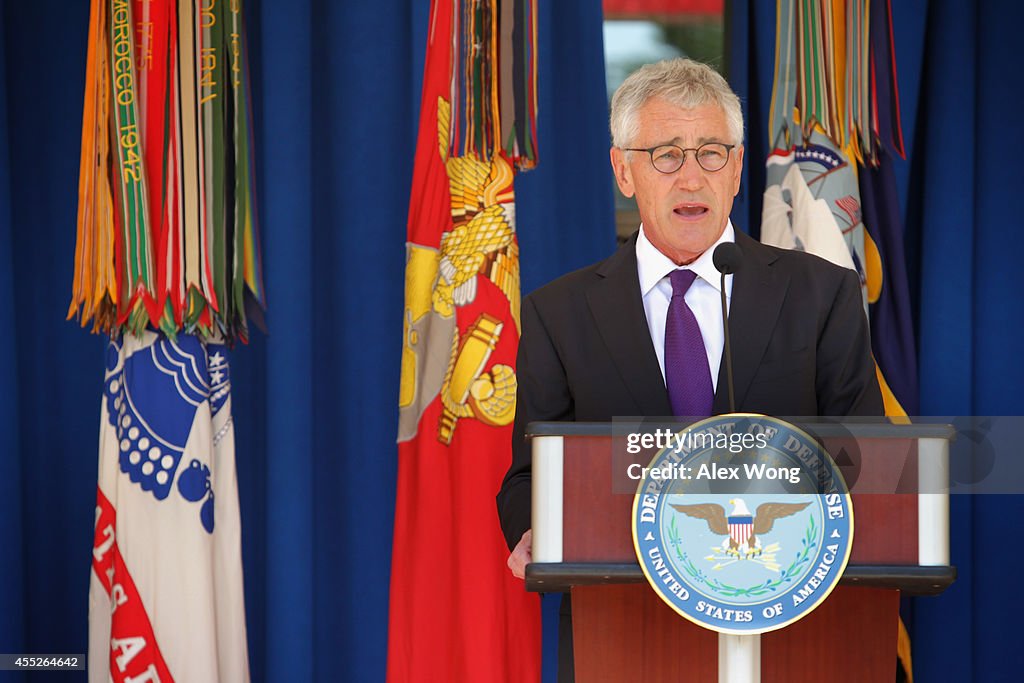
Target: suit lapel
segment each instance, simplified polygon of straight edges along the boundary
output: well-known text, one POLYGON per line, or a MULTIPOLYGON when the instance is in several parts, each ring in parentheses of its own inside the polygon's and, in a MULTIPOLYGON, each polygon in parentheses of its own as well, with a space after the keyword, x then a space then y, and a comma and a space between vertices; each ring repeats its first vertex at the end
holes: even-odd
POLYGON ((664 382, 650 335, 639 286, 636 259, 636 234, 610 258, 596 271, 600 279, 587 291, 587 301, 601 336, 619 373, 642 416, 668 416, 672 414, 664 382))
MULTIPOLYGON (((736 240, 743 252, 742 266, 734 275, 728 324, 730 332, 734 368, 734 386, 737 410, 741 411, 747 391, 764 355, 776 324, 788 289, 789 277, 785 272, 770 266, 777 258, 776 254, 737 229, 736 240)), ((716 414, 729 412, 726 361, 722 359, 713 410, 716 414)))

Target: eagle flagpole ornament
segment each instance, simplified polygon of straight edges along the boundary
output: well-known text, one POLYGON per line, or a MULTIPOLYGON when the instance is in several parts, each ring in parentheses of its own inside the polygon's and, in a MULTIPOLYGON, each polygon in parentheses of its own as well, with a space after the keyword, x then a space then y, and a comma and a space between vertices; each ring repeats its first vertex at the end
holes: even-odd
POLYGON ((249 679, 241 558, 241 538, 227 346, 248 339, 248 320, 262 324, 264 299, 257 228, 248 60, 242 0, 210 0, 200 3, 171 0, 92 0, 87 55, 73 289, 67 316, 109 337, 101 415, 97 497, 89 601, 89 680, 96 683, 156 680, 243 682, 249 679))

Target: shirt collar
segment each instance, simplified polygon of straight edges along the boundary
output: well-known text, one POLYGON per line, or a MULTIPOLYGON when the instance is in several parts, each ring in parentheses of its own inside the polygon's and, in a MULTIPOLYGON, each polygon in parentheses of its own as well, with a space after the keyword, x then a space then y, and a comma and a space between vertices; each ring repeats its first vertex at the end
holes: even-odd
POLYGON ((701 278, 713 286, 716 290, 720 290, 721 277, 713 262, 713 252, 720 243, 735 242, 735 233, 730 219, 720 238, 693 262, 680 267, 650 243, 641 224, 636 246, 636 253, 641 296, 645 297, 659 282, 677 268, 693 270, 701 278))

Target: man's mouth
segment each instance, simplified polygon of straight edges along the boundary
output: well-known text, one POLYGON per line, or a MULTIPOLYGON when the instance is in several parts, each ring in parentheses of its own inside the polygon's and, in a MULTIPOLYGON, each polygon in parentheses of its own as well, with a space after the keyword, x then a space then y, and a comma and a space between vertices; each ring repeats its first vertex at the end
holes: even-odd
POLYGON ((709 211, 708 206, 700 203, 683 203, 674 207, 673 212, 682 218, 691 219, 699 218, 705 215, 709 211))

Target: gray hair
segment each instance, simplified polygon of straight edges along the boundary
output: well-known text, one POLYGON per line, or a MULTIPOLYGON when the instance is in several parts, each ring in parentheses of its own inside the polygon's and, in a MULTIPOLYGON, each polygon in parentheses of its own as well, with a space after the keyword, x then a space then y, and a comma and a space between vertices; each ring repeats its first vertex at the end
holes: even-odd
POLYGON ((642 66, 628 77, 616 91, 611 102, 610 127, 614 146, 621 148, 631 146, 638 131, 637 112, 651 98, 661 98, 684 109, 692 109, 708 103, 718 104, 724 112, 732 144, 741 144, 743 140, 743 121, 740 101, 723 77, 710 66, 690 59, 678 58, 642 66))

